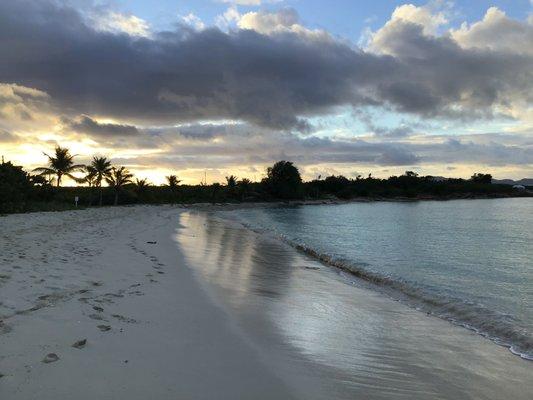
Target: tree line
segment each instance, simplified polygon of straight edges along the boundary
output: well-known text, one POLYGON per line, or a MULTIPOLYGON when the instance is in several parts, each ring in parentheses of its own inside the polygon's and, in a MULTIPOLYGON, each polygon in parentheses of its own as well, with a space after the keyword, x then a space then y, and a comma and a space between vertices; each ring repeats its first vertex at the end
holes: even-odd
POLYGON ((433 198, 441 199, 467 197, 528 195, 529 192, 518 192, 508 185, 494 185, 490 174, 475 173, 470 179, 446 179, 420 175, 408 170, 404 175, 382 179, 374 178, 371 174, 366 177, 358 176, 352 179, 342 176, 320 177, 304 183, 298 169, 291 161, 279 161, 267 169, 265 178, 258 182, 253 182, 246 178, 240 179, 233 175, 226 177, 225 185, 220 183, 193 185, 183 185, 176 174, 167 176, 165 185, 154 186, 146 179, 137 179, 125 166, 114 166, 107 157, 94 156, 88 165, 76 164, 74 157, 67 148, 57 146, 52 156, 47 154, 48 165, 27 172, 21 167, 3 161, 0 165, 0 213, 66 209, 72 208, 76 196, 81 206, 95 206, 142 203, 148 204, 209 202, 214 203, 256 201, 343 199, 347 200, 357 198, 383 199, 398 198, 418 199, 433 198), (82 186, 61 187, 65 176, 82 186))

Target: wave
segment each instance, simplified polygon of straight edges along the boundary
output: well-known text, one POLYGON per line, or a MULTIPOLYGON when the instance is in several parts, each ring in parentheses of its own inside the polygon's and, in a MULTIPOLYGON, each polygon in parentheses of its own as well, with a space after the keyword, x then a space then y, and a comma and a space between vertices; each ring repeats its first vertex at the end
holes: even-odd
POLYGON ((303 244, 297 243, 286 238, 281 239, 298 250, 326 264, 350 273, 360 279, 378 286, 395 290, 408 299, 410 304, 429 313, 471 330, 492 340, 497 344, 507 347, 515 354, 529 360, 533 360, 533 337, 524 329, 518 327, 510 321, 513 317, 489 309, 481 305, 460 299, 443 296, 436 294, 407 282, 366 270, 350 262, 320 252, 303 244))
POLYGON ((479 304, 462 299, 441 295, 429 289, 410 282, 373 272, 354 262, 321 252, 305 244, 291 239, 281 234, 258 228, 242 221, 237 218, 239 224, 252 231, 262 234, 271 234, 297 250, 317 260, 326 265, 337 268, 373 285, 395 299, 405 303, 427 313, 468 329, 490 339, 499 345, 507 347, 512 353, 525 359, 533 361, 533 336, 526 329, 519 327, 518 323, 512 316, 498 312, 479 304))

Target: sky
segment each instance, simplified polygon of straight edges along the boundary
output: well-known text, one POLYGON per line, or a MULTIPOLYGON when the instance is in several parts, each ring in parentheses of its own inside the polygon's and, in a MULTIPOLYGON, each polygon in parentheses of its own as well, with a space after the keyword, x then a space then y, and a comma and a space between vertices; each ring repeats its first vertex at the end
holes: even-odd
POLYGON ((1 0, 0 9, 0 155, 29 170, 46 164, 46 155, 57 145, 69 147, 79 163, 89 163, 93 155, 105 156, 156 184, 164 182, 165 175, 176 174, 186 183, 198 183, 207 175, 208 182, 221 182, 230 174, 255 180, 263 178, 267 166, 280 159, 293 160, 306 180, 330 174, 388 176, 411 170, 423 175, 467 177, 476 172, 492 173, 495 178, 533 178, 533 2, 526 0, 463 1, 297 0, 1 0))

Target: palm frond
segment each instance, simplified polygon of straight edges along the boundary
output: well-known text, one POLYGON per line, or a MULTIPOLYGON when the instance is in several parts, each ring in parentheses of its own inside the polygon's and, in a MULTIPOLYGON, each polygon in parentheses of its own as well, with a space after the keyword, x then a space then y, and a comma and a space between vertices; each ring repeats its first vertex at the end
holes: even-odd
POLYGON ((41 175, 55 174, 56 172, 54 169, 46 167, 39 167, 32 170, 34 172, 40 172, 40 176, 41 175))

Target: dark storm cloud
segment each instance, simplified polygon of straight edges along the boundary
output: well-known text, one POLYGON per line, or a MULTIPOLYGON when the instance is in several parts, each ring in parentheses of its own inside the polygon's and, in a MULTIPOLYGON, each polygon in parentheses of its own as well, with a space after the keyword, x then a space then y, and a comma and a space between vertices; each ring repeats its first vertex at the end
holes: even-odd
POLYGON ((429 116, 459 116, 463 118, 476 117, 491 113, 491 107, 495 105, 510 105, 513 100, 520 99, 530 103, 533 99, 531 92, 533 85, 533 58, 529 55, 478 48, 464 49, 448 36, 439 37, 424 35, 422 25, 401 21, 386 27, 378 36, 375 44, 377 48, 394 57, 397 62, 404 66, 404 79, 390 82, 378 88, 381 97, 396 106, 398 110, 429 116))
POLYGON ((67 128, 79 133, 84 133, 91 136, 134 136, 139 134, 137 127, 131 125, 108 123, 100 123, 87 116, 82 116, 74 120, 64 119, 63 122, 67 128))
POLYGON ((241 138, 248 137, 265 133, 264 129, 253 128, 245 124, 191 124, 161 131, 167 134, 176 134, 187 139, 204 141, 217 138, 232 137, 236 136, 241 138))
POLYGON ((71 115, 86 114, 128 119, 136 123, 154 123, 216 119, 237 119, 276 129, 310 130, 305 117, 330 111, 337 106, 377 105, 426 116, 456 116, 465 117, 490 115, 494 105, 511 103, 515 98, 530 101, 533 81, 531 56, 476 49, 464 49, 448 37, 428 37, 420 26, 408 23, 396 24, 387 35, 383 35, 380 45, 388 54, 380 55, 355 49, 340 41, 287 32, 265 36, 249 29, 226 33, 214 28, 198 31, 180 27, 173 31, 155 33, 149 38, 96 31, 78 11, 51 0, 5 0, 0 3, 0 82, 12 82, 46 91, 64 112, 71 115))

